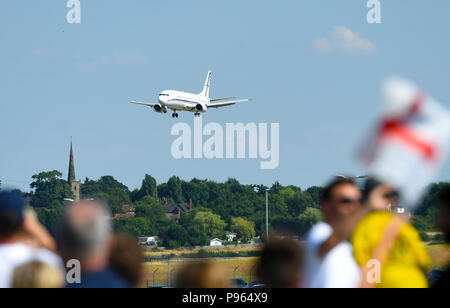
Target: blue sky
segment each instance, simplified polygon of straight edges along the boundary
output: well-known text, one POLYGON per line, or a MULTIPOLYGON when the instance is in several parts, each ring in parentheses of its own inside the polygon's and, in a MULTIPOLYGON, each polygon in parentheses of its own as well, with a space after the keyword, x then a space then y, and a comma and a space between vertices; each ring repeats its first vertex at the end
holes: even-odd
MULTIPOLYGON (((33 1, 0 1, 0 129, 2 133, 0 155, 0 179, 4 184, 28 190, 32 175, 41 171, 58 169, 67 175, 70 135, 74 140, 77 178, 81 179, 112 175, 132 189, 138 187, 146 173, 152 174, 159 182, 165 182, 172 174, 188 180, 194 177, 219 181, 234 177, 246 184, 270 184, 276 181, 306 187, 323 184, 333 173, 364 173, 355 159, 356 150, 380 113, 380 84, 388 76, 396 74, 416 81, 446 106, 450 107, 450 41, 448 37, 450 1, 443 1, 382 1, 382 24, 368 24, 366 20, 366 1, 293 1, 209 1, 197 0, 131 1, 81 0, 82 24, 67 24, 66 18, 67 9, 63 0, 33 1), (267 172, 259 169, 259 160, 174 160, 169 149, 175 138, 169 134, 174 121, 170 115, 162 116, 142 107, 127 104, 131 100, 155 101, 160 90, 171 89, 199 92, 209 69, 213 70, 212 97, 230 96, 251 97, 253 102, 218 111, 213 110, 204 115, 203 122, 280 123, 280 167, 267 172), (354 39, 345 45, 340 39, 343 33, 351 34, 354 39)), ((438 180, 449 180, 450 166, 447 162, 438 180)), ((182 113, 179 120, 193 125, 193 115, 182 113)))

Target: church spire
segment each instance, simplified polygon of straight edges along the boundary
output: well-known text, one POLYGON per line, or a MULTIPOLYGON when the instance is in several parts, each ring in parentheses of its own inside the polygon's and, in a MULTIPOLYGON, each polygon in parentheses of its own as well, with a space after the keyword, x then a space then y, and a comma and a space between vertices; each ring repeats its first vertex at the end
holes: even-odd
POLYGON ((74 158, 73 151, 72 141, 71 140, 70 154, 69 167, 68 176, 68 180, 69 184, 70 184, 76 181, 75 172, 74 158))

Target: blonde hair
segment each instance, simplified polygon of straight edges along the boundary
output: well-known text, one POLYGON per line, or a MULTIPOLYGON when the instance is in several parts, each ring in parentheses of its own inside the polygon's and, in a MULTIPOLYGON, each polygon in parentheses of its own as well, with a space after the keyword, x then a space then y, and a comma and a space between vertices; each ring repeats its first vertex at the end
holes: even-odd
POLYGON ((211 288, 218 289, 229 288, 231 287, 230 283, 228 279, 226 279, 226 274, 222 266, 207 261, 199 262, 195 261, 195 262, 186 264, 181 268, 176 277, 175 284, 175 288, 193 288, 200 289, 211 288))
POLYGON ((60 288, 64 287, 65 283, 64 275, 61 270, 50 266, 44 263, 37 261, 33 261, 18 267, 14 271, 12 288, 60 288))

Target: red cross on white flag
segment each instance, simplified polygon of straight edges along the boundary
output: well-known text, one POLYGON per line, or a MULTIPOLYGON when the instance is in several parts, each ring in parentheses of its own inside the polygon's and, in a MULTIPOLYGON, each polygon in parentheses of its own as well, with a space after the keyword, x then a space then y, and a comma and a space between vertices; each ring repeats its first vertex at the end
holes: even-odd
POLYGON ((437 174, 447 155, 447 150, 450 140, 450 113, 443 107, 413 83, 397 78, 390 78, 383 87, 384 104, 382 120, 376 131, 369 139, 362 152, 362 158, 369 170, 370 175, 384 182, 394 185, 401 193, 404 204, 409 207, 414 207, 420 199, 427 185, 431 183, 437 174))

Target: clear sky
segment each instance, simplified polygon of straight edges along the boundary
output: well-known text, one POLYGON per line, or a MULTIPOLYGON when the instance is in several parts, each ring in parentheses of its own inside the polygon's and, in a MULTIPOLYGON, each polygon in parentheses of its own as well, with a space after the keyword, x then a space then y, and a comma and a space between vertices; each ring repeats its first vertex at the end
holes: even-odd
MULTIPOLYGON (((293 184, 304 187, 323 184, 333 173, 364 173, 355 159, 356 149, 379 115, 380 107, 380 84, 388 75, 397 74, 416 81, 446 106, 450 107, 450 19, 450 1, 443 0, 382 1, 382 24, 368 24, 366 20, 366 1, 298 0, 287 1, 235 0, 222 1, 190 0, 113 1, 99 0, 81 0, 81 24, 67 24, 66 0, 31 1, 0 1, 0 179, 4 184, 28 190, 32 175, 40 171, 59 170, 67 176, 70 139, 73 135, 77 179, 96 179, 103 175, 112 175, 131 189, 139 187, 145 174, 150 173, 160 182, 165 182, 172 174, 188 180, 194 177, 219 181, 233 177, 246 184, 270 184, 278 180, 285 185, 293 184), (213 69, 212 97, 233 96, 250 97, 254 102, 204 114, 203 122, 280 123, 280 166, 277 170, 265 171, 259 169, 259 160, 174 160, 170 151, 174 137, 169 134, 175 121, 169 114, 163 116, 143 107, 128 104, 130 100, 155 101, 162 90, 171 89, 200 92, 206 72, 213 69)), ((450 180, 450 166, 447 162, 438 180, 450 180)), ((181 113, 179 120, 193 125, 193 114, 181 113)))

